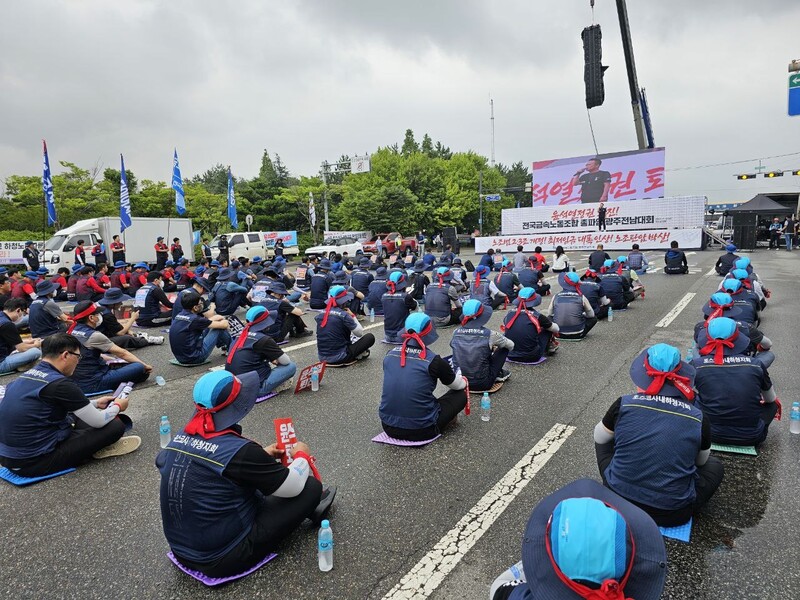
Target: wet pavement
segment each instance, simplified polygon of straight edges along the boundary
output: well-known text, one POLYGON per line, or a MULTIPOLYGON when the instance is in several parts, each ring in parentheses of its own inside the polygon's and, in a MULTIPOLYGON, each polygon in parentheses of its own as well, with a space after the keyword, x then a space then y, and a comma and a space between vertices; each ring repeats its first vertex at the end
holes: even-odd
MULTIPOLYGON (((245 434, 265 444, 273 441, 272 418, 292 416, 300 438, 310 444, 324 480, 340 487, 331 520, 336 544, 334 570, 321 574, 316 565, 316 530, 302 528, 279 549, 279 557, 256 574, 213 592, 223 598, 384 598, 401 580, 425 587, 421 577, 405 577, 483 498, 500 488, 497 499, 508 501, 504 512, 492 516, 458 553, 460 560, 448 569, 430 598, 486 598, 492 579, 519 558, 522 531, 533 506, 548 493, 579 477, 599 478, 593 452, 592 429, 616 397, 633 389, 627 372, 632 358, 646 346, 664 340, 686 351, 702 305, 720 281, 709 273, 718 253, 700 252, 688 255, 692 273, 685 276, 646 275, 647 299, 616 315, 613 323, 600 323, 583 343, 563 343, 557 355, 538 367, 511 366, 512 377, 493 399, 491 422, 480 422, 477 410, 448 429, 440 440, 422 449, 394 448, 369 442, 380 430, 377 412, 382 380, 381 358, 389 347, 378 343, 369 359, 351 368, 327 371, 318 394, 281 395, 257 406, 243 422, 245 434), (525 486, 509 502, 508 489, 496 485, 558 423, 571 428, 525 486), (697 294, 667 327, 655 326, 688 292, 697 294)), ((88 464, 74 473, 27 488, 0 485, 0 515, 4 550, 0 556, 0 590, 12 598, 185 598, 207 593, 204 587, 176 570, 166 559, 167 546, 161 531, 157 471, 153 462, 158 451, 158 419, 167 413, 176 430, 192 413, 191 387, 204 370, 170 366, 167 345, 138 351, 168 382, 162 389, 150 382, 134 389, 129 413, 144 444, 135 454, 88 464)), ((777 359, 770 372, 784 407, 784 421, 774 423, 758 457, 721 455, 727 473, 721 487, 695 522, 690 545, 668 540, 668 578, 664 599, 788 598, 799 588, 800 437, 788 433, 788 411, 800 388, 796 316, 800 254, 762 250, 749 255, 773 294, 761 329, 774 341, 777 359)), ((315 361, 316 347, 303 339, 285 347, 300 367, 315 361)), ((443 330, 433 350, 448 355, 451 330, 443 330)), ((498 328, 503 312, 492 317, 490 326, 498 328)), ((212 366, 222 364, 222 356, 215 354, 212 366)), ((371 331, 382 338, 380 322, 371 331)))

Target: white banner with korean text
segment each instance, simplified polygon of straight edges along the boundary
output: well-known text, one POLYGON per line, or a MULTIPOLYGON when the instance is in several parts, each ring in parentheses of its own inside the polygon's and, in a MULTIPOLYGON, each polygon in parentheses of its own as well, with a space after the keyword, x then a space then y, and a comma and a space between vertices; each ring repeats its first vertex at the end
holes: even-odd
POLYGON ((672 241, 677 241, 681 249, 697 249, 702 246, 703 229, 644 230, 572 233, 509 235, 476 238, 476 254, 485 253, 489 248, 500 249, 505 253, 515 253, 517 246, 523 246, 523 251, 532 252, 536 246, 541 246, 544 252, 552 252, 559 244, 565 251, 582 250, 594 250, 598 244, 603 244, 606 250, 631 250, 632 244, 637 243, 642 250, 667 249, 672 241))

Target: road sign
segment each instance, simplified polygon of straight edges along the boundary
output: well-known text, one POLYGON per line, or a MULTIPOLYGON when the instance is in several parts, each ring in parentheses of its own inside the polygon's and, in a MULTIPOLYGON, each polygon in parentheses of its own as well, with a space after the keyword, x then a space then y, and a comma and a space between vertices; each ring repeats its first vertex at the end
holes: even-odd
POLYGON ((245 219, 247 226, 252 225, 253 221, 253 217, 251 214, 247 214, 245 219))
POLYGON ((800 116, 800 73, 795 73, 789 76, 788 108, 788 112, 789 116, 800 116))
POLYGON ((501 200, 501 195, 499 194, 492 194, 488 195, 483 196, 487 202, 497 202, 501 200))

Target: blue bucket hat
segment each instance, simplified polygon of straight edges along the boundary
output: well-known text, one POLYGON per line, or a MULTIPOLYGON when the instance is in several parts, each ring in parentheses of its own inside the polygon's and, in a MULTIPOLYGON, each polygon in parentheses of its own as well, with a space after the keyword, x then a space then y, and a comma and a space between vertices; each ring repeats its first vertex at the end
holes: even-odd
POLYGON ((621 255, 617 257, 616 261, 621 264, 628 262, 626 261, 628 260, 626 255, 621 255))
POLYGON ((109 306, 132 300, 132 297, 123 293, 123 291, 119 288, 112 287, 105 291, 104 296, 97 303, 104 306, 109 306))
POLYGON ((476 275, 485 275, 489 273, 490 271, 489 267, 485 265, 478 265, 475 269, 475 271, 474 271, 476 275))
POLYGON ((731 271, 731 275, 737 279, 741 281, 749 279, 750 275, 745 269, 740 269, 738 268, 731 271))
POLYGON ((174 266, 175 264, 176 263, 172 260, 168 260, 165 262, 165 266, 174 266))
POLYGON ((358 266, 361 268, 369 268, 372 264, 369 258, 365 257, 362 257, 359 261, 358 266))
POLYGON ((615 263, 615 261, 611 259, 606 259, 602 265, 608 269, 613 267, 615 263))
POLYGON ((198 413, 210 411, 214 431, 218 432, 228 428, 240 422, 254 407, 260 384, 258 372, 252 371, 236 376, 224 370, 204 374, 198 379, 193 390, 193 399, 197 407, 197 411, 190 424, 198 417, 198 413), (232 396, 231 403, 214 411, 215 407, 223 404, 232 396), (234 392, 238 386, 238 393, 234 392))
POLYGON ((317 268, 321 270, 330 271, 331 267, 331 263, 329 259, 322 259, 317 267, 317 268))
POLYGON ((739 330, 737 322, 727 317, 718 317, 708 320, 706 327, 700 330, 698 338, 699 355, 704 356, 711 356, 716 364, 722 364, 724 356, 741 355, 746 351, 750 344, 750 338, 739 330))
POLYGON ((524 301, 526 308, 532 308, 540 305, 542 301, 542 297, 538 294, 534 288, 528 287, 524 287, 519 290, 517 298, 513 302, 514 305, 518 305, 522 301, 524 301))
POLYGON ((702 310, 704 315, 708 317, 712 315, 729 317, 733 318, 740 315, 741 309, 735 305, 731 296, 724 292, 716 292, 711 296, 709 301, 704 305, 702 310))
POLYGON ((487 323, 491 317, 493 312, 491 306, 485 305, 476 299, 470 299, 465 302, 462 308, 462 313, 463 317, 462 322, 463 327, 467 325, 477 327, 481 327, 487 323))
POLYGON ((527 523, 523 537, 522 562, 530 597, 540 600, 559 600, 584 597, 607 581, 613 580, 622 588, 620 597, 653 600, 660 599, 665 585, 667 556, 663 538, 653 519, 642 510, 599 483, 588 479, 581 479, 567 485, 546 497, 535 507, 527 523))
POLYGON ((25 246, 33 245, 34 242, 29 240, 24 243, 24 247, 25 246))
POLYGON ((204 292, 210 292, 212 288, 211 283, 207 279, 200 277, 195 277, 191 280, 192 285, 198 285, 203 288, 204 292))
POLYGON ((236 272, 228 267, 224 267, 219 270, 218 274, 217 281, 227 281, 232 279, 236 276, 236 272))
POLYGON ((210 266, 215 267, 220 267, 221 265, 221 263, 217 260, 215 259, 210 262, 210 266))
POLYGON ((730 293, 735 293, 739 291, 742 286, 742 282, 737 279, 730 278, 723 280, 722 285, 723 289, 730 293))
POLYGON ((693 400, 695 395, 693 389, 696 369, 689 363, 682 362, 679 350, 671 345, 660 343, 647 348, 635 358, 630 368, 630 375, 633 383, 647 394, 652 395, 660 395, 684 399, 693 400))
POLYGON ((349 285, 349 275, 343 269, 334 273, 333 282, 334 284, 345 285, 349 285))
POLYGON ((25 277, 31 279, 38 279, 40 274, 35 271, 26 271, 24 274, 25 277))
POLYGON ((439 336, 430 317, 424 313, 420 312, 413 312, 407 317, 404 324, 405 333, 411 335, 417 335, 423 342, 427 346, 435 342, 439 336))
POLYGON ((248 309, 245 315, 245 319, 249 326, 249 330, 255 332, 259 332, 269 328, 275 323, 278 312, 276 311, 270 311, 265 307, 261 305, 257 305, 248 309))
POLYGON ((230 263, 230 267, 234 269, 239 268, 241 265, 240 261, 235 259, 230 263))
POLYGON ((200 265, 196 267, 195 271, 194 271, 196 276, 200 276, 206 271, 206 267, 204 265, 200 265))
POLYGON ((286 287, 284 283, 279 281, 271 281, 267 287, 267 291, 271 293, 276 294, 283 296, 288 296, 289 292, 286 287))
POLYGON ((59 283, 56 283, 51 280, 42 281, 37 284, 35 288, 35 292, 38 297, 43 297, 48 295, 56 291, 61 287, 59 283))
POLYGON ((728 253, 733 253, 737 251, 737 247, 733 244, 727 244, 725 248, 728 253))
POLYGON ((750 266, 751 262, 748 257, 741 257, 735 261, 734 265, 736 269, 740 269, 745 270, 750 266))
POLYGON ((79 271, 83 268, 83 265, 79 264, 73 264, 71 268, 73 274, 78 272, 79 271))
POLYGON ((49 274, 49 269, 47 269, 47 267, 42 266, 38 268, 36 272, 40 275, 45 275, 49 274))
POLYGON ((422 260, 417 260, 413 267, 413 272, 416 273, 422 273, 426 270, 426 266, 424 261, 422 260))
POLYGON ((145 269, 149 269, 149 265, 148 264, 143 262, 140 262, 134 265, 134 269, 138 269, 141 268, 145 269))
POLYGON ((383 279, 385 279, 387 275, 387 270, 385 266, 381 266, 376 269, 376 278, 383 279))
POLYGON ((563 272, 558 275, 558 282, 561 288, 567 291, 576 291, 581 294, 580 289, 581 278, 574 272, 563 272))
POLYGON ((250 261, 254 264, 257 264, 262 262, 263 261, 262 257, 258 256, 256 256, 250 261))
POLYGON ((124 268, 128 266, 128 263, 124 261, 116 261, 113 266, 116 269, 124 268))
POLYGON ((460 257, 456 256, 457 257, 453 258, 452 263, 453 266, 457 265, 461 266, 462 264, 462 260, 460 257))
POLYGON ((349 302, 354 298, 354 295, 350 292, 344 287, 340 285, 335 285, 330 288, 328 293, 328 297, 336 300, 336 304, 340 306, 349 302))
POLYGON ((404 271, 398 270, 393 270, 389 275, 386 284, 388 290, 391 294, 404 289, 407 287, 407 279, 404 271))

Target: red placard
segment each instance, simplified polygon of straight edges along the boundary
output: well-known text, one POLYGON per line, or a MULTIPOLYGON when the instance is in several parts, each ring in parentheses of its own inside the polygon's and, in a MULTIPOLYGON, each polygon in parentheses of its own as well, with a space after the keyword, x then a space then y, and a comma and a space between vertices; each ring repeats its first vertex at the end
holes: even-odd
POLYGON ((291 450, 294 448, 298 441, 291 417, 287 418, 274 419, 274 425, 277 443, 277 447, 285 451, 281 456, 281 461, 284 466, 288 466, 292 461, 289 455, 291 450))
POLYGON ((324 375, 326 364, 325 362, 318 362, 302 369, 297 379, 295 390, 295 394, 311 388, 311 377, 314 372, 318 373, 320 383, 321 383, 324 375))

